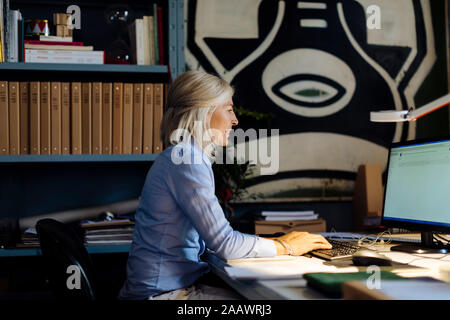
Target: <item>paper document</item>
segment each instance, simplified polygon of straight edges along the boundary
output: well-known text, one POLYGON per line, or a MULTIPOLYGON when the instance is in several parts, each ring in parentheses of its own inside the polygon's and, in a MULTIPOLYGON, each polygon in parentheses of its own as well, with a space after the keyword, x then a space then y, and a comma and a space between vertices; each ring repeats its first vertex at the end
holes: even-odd
POLYGON ((350 267, 338 268, 332 265, 325 265, 323 260, 314 258, 308 258, 303 256, 299 256, 292 260, 288 261, 253 262, 249 262, 244 264, 236 264, 232 266, 224 268, 226 272, 231 278, 236 279, 248 280, 252 279, 257 280, 280 279, 298 279, 302 277, 304 273, 313 272, 356 272, 358 269, 352 266, 350 267))
POLYGON ((312 214, 314 215, 302 216, 265 216, 264 219, 266 221, 287 221, 306 220, 313 220, 318 219, 318 214, 312 214))
POLYGON ((314 211, 261 211, 261 215, 264 216, 310 216, 314 214, 314 211))
POLYGON ((297 258, 295 256, 285 255, 279 255, 281 256, 269 257, 252 258, 234 259, 229 259, 225 261, 229 264, 244 263, 251 262, 268 262, 285 261, 289 261, 294 260, 297 258))

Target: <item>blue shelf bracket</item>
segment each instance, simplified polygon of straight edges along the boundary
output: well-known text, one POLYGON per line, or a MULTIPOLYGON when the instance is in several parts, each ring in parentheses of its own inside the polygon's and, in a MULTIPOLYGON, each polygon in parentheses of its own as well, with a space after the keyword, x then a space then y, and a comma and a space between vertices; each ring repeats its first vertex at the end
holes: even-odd
POLYGON ((169 22, 168 26, 169 32, 169 39, 168 43, 170 71, 173 79, 177 78, 179 75, 185 71, 185 62, 184 49, 185 45, 184 34, 184 0, 169 0, 169 22))

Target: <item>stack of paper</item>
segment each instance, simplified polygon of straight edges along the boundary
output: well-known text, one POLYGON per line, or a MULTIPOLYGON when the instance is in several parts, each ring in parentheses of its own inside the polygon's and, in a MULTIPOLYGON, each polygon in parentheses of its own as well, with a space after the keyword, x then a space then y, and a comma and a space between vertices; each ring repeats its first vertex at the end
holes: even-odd
POLYGON ((87 220, 83 221, 80 225, 85 231, 85 237, 84 242, 88 245, 122 244, 131 244, 133 238, 134 226, 134 221, 127 219, 114 219, 109 221, 91 221, 87 220))
POLYGON ((318 214, 315 214, 314 211, 262 211, 261 216, 264 220, 269 221, 283 221, 304 220, 313 220, 318 219, 318 214))

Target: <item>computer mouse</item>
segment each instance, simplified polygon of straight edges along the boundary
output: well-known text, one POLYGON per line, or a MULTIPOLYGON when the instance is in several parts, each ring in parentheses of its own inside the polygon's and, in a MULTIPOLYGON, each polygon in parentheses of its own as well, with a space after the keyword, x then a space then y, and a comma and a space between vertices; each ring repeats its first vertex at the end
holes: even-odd
POLYGON ((368 266, 372 265, 381 266, 391 266, 392 264, 392 260, 388 257, 373 250, 366 249, 362 249, 355 252, 352 256, 352 260, 354 265, 357 266, 368 266))

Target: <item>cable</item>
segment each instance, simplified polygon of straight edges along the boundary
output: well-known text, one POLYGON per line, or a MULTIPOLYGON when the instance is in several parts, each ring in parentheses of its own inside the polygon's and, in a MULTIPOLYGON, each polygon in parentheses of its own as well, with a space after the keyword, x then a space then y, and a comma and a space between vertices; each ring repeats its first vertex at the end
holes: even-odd
POLYGON ((433 234, 433 236, 436 240, 440 239, 438 240, 442 240, 446 242, 446 245, 449 245, 450 244, 450 240, 444 237, 439 234, 433 234), (436 239, 437 238, 439 239, 436 239))
POLYGON ((377 234, 375 239, 373 240, 369 240, 367 238, 374 236, 372 235, 368 235, 358 240, 358 245, 360 246, 364 246, 371 247, 378 244, 381 245, 390 244, 392 240, 391 239, 391 233, 388 231, 384 231, 382 232, 377 234), (386 234, 388 238, 387 242, 386 240, 385 242, 384 239, 379 240, 380 238, 385 237, 386 234), (363 242, 366 240, 367 240, 367 242, 363 242))

